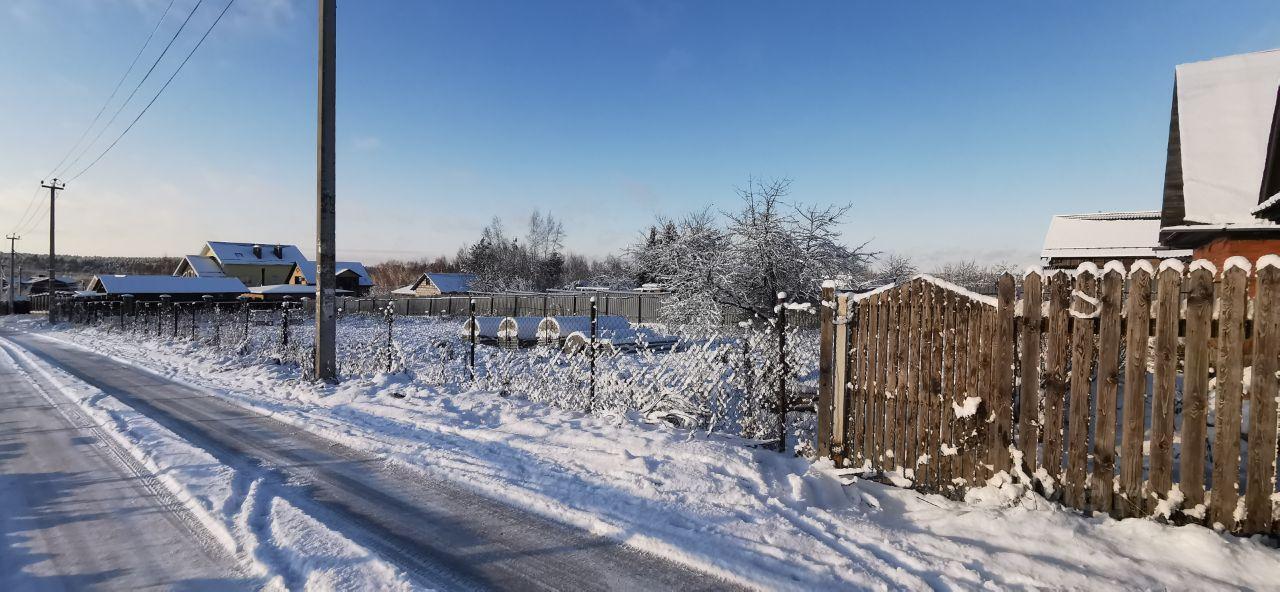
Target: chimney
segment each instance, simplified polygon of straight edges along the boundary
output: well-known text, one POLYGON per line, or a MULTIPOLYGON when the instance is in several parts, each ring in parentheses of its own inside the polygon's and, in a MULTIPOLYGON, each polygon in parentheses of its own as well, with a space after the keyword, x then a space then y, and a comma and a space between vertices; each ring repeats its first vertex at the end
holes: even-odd
POLYGON ((262 249, 261 245, 255 244, 252 247, 252 251, 255 258, 261 259, 262 255, 262 249))
POLYGON ((274 256, 278 259, 282 259, 283 255, 283 250, 281 245, 278 244, 273 247, 273 252, 274 256))

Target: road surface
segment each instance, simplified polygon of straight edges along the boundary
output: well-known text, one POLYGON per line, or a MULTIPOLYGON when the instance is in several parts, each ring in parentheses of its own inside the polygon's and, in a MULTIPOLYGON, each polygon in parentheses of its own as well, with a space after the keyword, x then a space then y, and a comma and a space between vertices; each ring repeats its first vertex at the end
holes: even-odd
POLYGON ((400 567, 422 586, 466 590, 722 590, 736 587, 709 575, 489 499, 443 481, 386 462, 378 456, 355 450, 238 406, 206 392, 166 380, 132 366, 69 345, 25 334, 3 333, 1 337, 124 402, 230 466, 261 478, 305 512, 400 567))
POLYGON ((256 589, 261 583, 244 577, 239 564, 203 528, 195 517, 124 450, 77 410, 76 405, 37 376, 19 367, 16 361, 0 351, 0 536, 4 536, 0 557, 0 590, 25 590, 144 589, 219 590, 256 589))

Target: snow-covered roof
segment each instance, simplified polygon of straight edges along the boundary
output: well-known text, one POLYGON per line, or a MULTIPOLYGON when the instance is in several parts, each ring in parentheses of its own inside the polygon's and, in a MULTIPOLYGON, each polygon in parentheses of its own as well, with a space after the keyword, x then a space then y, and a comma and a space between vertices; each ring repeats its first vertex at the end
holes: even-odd
POLYGON ((287 265, 308 260, 296 246, 272 243, 248 243, 209 241, 200 255, 213 256, 223 265, 287 265), (258 254, 255 254, 254 246, 259 247, 258 254), (276 255, 276 247, 279 247, 280 255, 276 255))
POLYGON ((1053 217, 1046 235, 1041 258, 1137 258, 1178 257, 1190 255, 1190 251, 1173 251, 1162 248, 1159 242, 1160 226, 1160 212, 1153 211, 1115 212, 1069 215, 1058 215, 1053 217))
POLYGON ((390 294, 401 295, 407 295, 412 296, 416 295, 416 291, 414 289, 415 284, 411 284, 406 286, 405 286, 392 290, 390 294))
MULTIPOLYGON (((211 256, 193 255, 188 255, 184 257, 185 267, 189 267, 197 277, 226 277, 222 269, 217 260, 211 256)), ((180 264, 179 269, 175 274, 176 275, 182 271, 184 265, 180 264)))
MULTIPOLYGON (((287 284, 277 284, 275 285, 257 286, 248 288, 248 292, 256 294, 267 295, 286 295, 303 297, 304 296, 315 296, 317 288, 313 285, 287 284)), ((348 290, 337 289, 335 292, 339 295, 350 294, 352 293, 348 290)))
POLYGON ((239 294, 247 291, 244 285, 239 279, 231 277, 187 277, 167 275, 102 275, 94 277, 89 285, 96 291, 108 294, 239 294))
MULTIPOLYGON (((339 274, 349 270, 359 275, 359 286, 373 286, 373 283, 368 272, 361 262, 356 262, 348 261, 346 262, 335 262, 335 274, 339 274)), ((310 284, 314 284, 316 275, 315 273, 316 265, 315 261, 304 260, 297 263, 299 269, 306 280, 310 284)))
POLYGON ((1225 57, 1180 65, 1175 68, 1178 133, 1180 145, 1185 222, 1216 224, 1231 223, 1255 223, 1254 211, 1258 206, 1269 138, 1280 82, 1280 49, 1225 57))
MULTIPOLYGON (((465 293, 470 291, 471 284, 476 278, 475 274, 459 273, 442 273, 428 272, 422 276, 427 279, 443 293, 465 293)), ((422 279, 413 285, 415 287, 421 283, 422 279)))

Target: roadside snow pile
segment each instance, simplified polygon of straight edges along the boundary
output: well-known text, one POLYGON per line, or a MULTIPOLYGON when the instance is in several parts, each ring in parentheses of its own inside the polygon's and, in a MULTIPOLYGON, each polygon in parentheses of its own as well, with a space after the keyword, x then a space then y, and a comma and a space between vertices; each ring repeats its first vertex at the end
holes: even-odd
POLYGON ((1113 589, 1271 587, 1280 576, 1280 555, 1259 540, 1235 538, 1196 526, 1174 527, 1151 521, 1080 517, 1002 480, 971 491, 967 503, 853 479, 829 465, 751 447, 739 437, 676 428, 665 422, 646 423, 642 414, 629 409, 593 415, 479 389, 442 388, 406 374, 373 374, 328 387, 299 381, 289 367, 248 364, 183 343, 164 346, 127 336, 59 330, 47 334, 140 365, 167 377, 207 388, 213 393, 356 448, 371 451, 469 487, 489 496, 686 563, 773 589, 928 589, 1019 588, 1113 589))

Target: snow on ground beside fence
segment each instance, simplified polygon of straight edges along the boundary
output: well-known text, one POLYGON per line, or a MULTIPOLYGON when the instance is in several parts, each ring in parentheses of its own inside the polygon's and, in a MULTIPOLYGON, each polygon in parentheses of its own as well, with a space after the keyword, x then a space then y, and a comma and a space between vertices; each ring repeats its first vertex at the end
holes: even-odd
MULTIPOLYGON (((373 451, 519 506, 670 557, 774 589, 887 588, 1075 588, 1084 589, 1270 587, 1280 576, 1280 556, 1258 540, 1221 535, 1197 526, 1174 527, 1150 521, 1083 517, 1001 481, 970 492, 968 503, 843 477, 828 465, 753 447, 738 437, 677 428, 666 421, 649 422, 635 410, 593 415, 483 388, 470 390, 458 381, 442 386, 430 372, 361 375, 334 387, 299 382, 297 368, 191 345, 91 330, 57 330, 49 334, 140 365, 166 376, 207 388, 218 395, 358 448, 373 451)), ((401 336, 399 345, 408 360, 446 360, 439 347, 451 329, 423 324, 401 336)), ((459 371, 442 362, 441 372, 459 371)))

